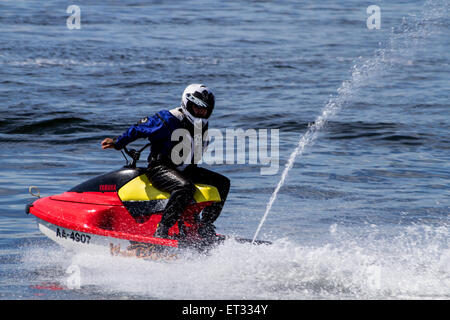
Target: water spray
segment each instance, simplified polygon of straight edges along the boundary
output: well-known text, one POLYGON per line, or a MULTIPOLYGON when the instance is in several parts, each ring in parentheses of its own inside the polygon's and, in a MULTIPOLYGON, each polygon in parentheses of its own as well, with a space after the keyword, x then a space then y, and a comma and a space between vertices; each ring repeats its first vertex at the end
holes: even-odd
POLYGON ((328 118, 335 114, 337 112, 338 106, 334 101, 330 101, 326 106, 321 114, 314 123, 309 125, 307 132, 303 135, 299 141, 297 146, 291 154, 287 163, 282 173, 281 178, 268 203, 266 209, 265 213, 259 224, 252 241, 254 243, 258 235, 261 228, 265 221, 267 216, 270 211, 279 191, 283 185, 289 171, 292 167, 297 156, 302 155, 304 151, 306 146, 310 144, 315 140, 317 135, 321 128, 325 125, 328 118))
POLYGON ((258 226, 252 241, 254 243, 277 197, 278 193, 283 185, 290 169, 292 168, 296 158, 304 153, 306 146, 313 144, 322 128, 326 125, 327 121, 341 109, 363 85, 378 78, 386 72, 389 68, 391 63, 400 57, 401 58, 414 53, 419 46, 421 40, 431 33, 430 29, 440 18, 445 17, 448 10, 448 4, 440 0, 437 1, 429 0, 425 2, 421 19, 414 19, 410 25, 404 18, 400 28, 401 32, 397 34, 392 30, 387 47, 383 49, 379 49, 374 57, 361 60, 353 66, 350 80, 344 81, 337 91, 337 95, 331 98, 326 104, 322 112, 315 122, 309 125, 307 131, 300 139, 296 147, 290 156, 283 171, 280 179, 268 203, 264 214, 258 226))

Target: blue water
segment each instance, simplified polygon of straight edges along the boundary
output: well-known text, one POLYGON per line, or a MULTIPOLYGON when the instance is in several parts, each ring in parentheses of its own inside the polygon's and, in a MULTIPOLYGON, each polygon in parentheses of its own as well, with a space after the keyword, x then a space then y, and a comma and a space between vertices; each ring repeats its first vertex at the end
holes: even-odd
POLYGON ((448 238, 450 227, 450 160, 449 1, 376 1, 381 10, 381 29, 367 29, 367 1, 110 1, 103 3, 80 0, 81 29, 69 30, 66 25, 68 1, 17 1, 0 3, 0 164, 0 299, 383 299, 450 298, 450 251, 448 238), (289 157, 301 138, 329 105, 333 111, 314 139, 309 140, 289 171, 257 238, 274 241, 271 247, 258 247, 230 242, 208 255, 167 263, 69 253, 40 234, 32 217, 24 214, 30 184, 38 186, 42 195, 60 193, 89 178, 123 166, 120 152, 100 150, 101 139, 118 135, 141 118, 159 110, 179 106, 182 91, 190 82, 208 84, 216 93, 216 108, 209 124, 212 128, 280 129, 280 166, 276 175, 260 175, 261 164, 227 164, 210 166, 233 181, 228 202, 216 224, 218 232, 252 238, 289 157), (68 289, 66 268, 75 263, 81 270, 81 289, 68 289))

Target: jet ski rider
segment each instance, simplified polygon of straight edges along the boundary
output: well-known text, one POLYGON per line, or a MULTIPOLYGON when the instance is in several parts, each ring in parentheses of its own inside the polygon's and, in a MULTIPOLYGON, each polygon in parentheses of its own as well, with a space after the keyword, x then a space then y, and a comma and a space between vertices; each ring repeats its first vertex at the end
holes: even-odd
MULTIPOLYGON (((112 148, 119 150, 139 138, 147 138, 151 144, 151 150, 148 159, 149 163, 147 173, 149 179, 154 186, 163 191, 170 193, 170 197, 154 236, 161 238, 168 238, 168 230, 178 221, 187 205, 191 203, 195 189, 194 183, 214 185, 218 190, 222 201, 215 203, 203 210, 200 221, 199 234, 206 239, 215 236, 215 228, 213 224, 220 214, 228 194, 230 186, 230 180, 225 176, 198 166, 190 158, 187 164, 176 165, 171 159, 172 149, 178 142, 171 139, 172 133, 177 129, 186 129, 191 134, 191 140, 194 135, 194 125, 201 126, 202 138, 208 127, 208 120, 214 108, 215 98, 211 90, 203 84, 191 84, 184 90, 180 107, 169 110, 163 110, 150 117, 146 117, 142 119, 117 138, 106 138, 101 142, 102 149, 112 148)), ((201 152, 203 152, 206 146, 204 142, 201 152)))

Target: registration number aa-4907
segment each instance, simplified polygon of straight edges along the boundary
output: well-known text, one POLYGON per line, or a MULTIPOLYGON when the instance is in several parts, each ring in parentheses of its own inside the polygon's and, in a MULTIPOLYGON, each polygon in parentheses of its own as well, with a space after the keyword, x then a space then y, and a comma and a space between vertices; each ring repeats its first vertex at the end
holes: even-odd
POLYGON ((70 239, 75 242, 80 242, 84 244, 89 244, 91 239, 89 235, 81 233, 79 233, 75 231, 67 231, 64 229, 57 228, 56 231, 56 236, 62 238, 66 239, 70 239))

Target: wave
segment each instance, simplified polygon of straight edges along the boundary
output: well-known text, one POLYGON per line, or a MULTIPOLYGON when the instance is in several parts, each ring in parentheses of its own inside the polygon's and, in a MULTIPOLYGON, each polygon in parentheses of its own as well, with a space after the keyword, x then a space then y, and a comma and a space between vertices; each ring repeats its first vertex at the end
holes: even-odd
POLYGON ((30 124, 23 124, 16 127, 8 131, 7 133, 12 134, 36 134, 59 133, 68 133, 73 131, 72 128, 79 125, 84 123, 88 123, 89 121, 82 118, 76 117, 61 117, 57 118, 54 118, 37 121, 30 124))

